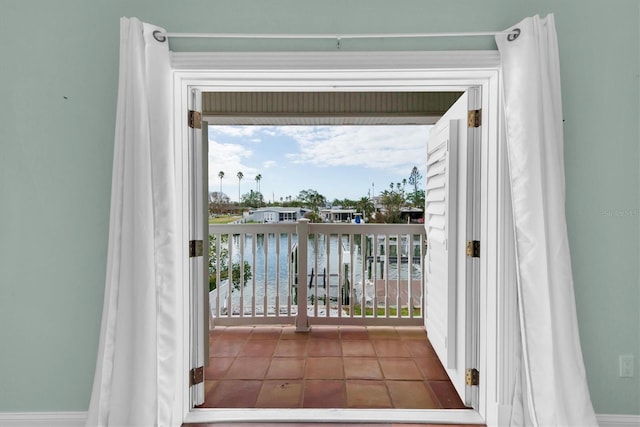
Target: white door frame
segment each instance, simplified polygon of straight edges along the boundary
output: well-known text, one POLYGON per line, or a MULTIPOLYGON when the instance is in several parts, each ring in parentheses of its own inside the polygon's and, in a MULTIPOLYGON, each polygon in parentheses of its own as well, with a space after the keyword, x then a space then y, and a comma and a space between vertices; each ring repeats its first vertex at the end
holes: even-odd
POLYGON ((183 287, 182 300, 176 305, 181 309, 176 315, 181 325, 179 332, 184 351, 178 358, 178 368, 184 373, 183 382, 176 385, 175 414, 182 414, 184 422, 231 421, 298 421, 427 422, 454 422, 460 424, 484 423, 488 425, 502 425, 508 420, 515 354, 515 311, 512 234, 508 193, 508 179, 499 89, 500 63, 498 51, 443 52, 303 52, 235 53, 172 53, 174 91, 176 175, 176 197, 183 210, 177 214, 181 225, 179 238, 185 243, 181 270, 183 287), (463 91, 470 87, 480 87, 482 92, 481 163, 480 285, 479 362, 480 379, 478 410, 440 410, 294 409, 281 410, 253 409, 191 409, 188 390, 190 318, 189 265, 186 250, 188 239, 188 128, 186 120, 191 90, 239 92, 273 91, 463 91))

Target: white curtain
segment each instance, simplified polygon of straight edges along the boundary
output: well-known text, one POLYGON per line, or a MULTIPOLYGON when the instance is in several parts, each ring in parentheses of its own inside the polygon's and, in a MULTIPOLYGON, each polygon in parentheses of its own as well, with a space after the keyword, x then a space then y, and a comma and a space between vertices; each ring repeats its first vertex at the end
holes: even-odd
POLYGON ((495 37, 501 57, 508 154, 515 230, 520 323, 523 384, 514 406, 522 405, 522 411, 515 411, 522 419, 512 419, 512 425, 530 424, 544 426, 582 426, 597 425, 588 389, 579 336, 565 213, 565 196, 562 113, 558 48, 553 14, 545 18, 533 17, 525 19, 509 31, 495 37))
POLYGON ((153 37, 153 32, 161 29, 135 19, 121 18, 119 83, 114 150, 109 240, 103 313, 97 363, 87 425, 94 426, 145 426, 179 424, 182 418, 173 414, 175 384, 178 379, 176 364, 180 343, 176 342, 176 322, 174 318, 178 278, 175 262, 177 258, 174 157, 171 139, 170 65, 168 43, 160 42, 153 37))

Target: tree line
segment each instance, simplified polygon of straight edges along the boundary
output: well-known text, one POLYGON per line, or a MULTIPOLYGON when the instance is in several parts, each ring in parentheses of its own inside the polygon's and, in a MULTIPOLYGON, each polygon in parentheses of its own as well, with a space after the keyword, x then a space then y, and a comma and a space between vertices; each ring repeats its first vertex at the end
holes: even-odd
POLYGON ((241 185, 244 175, 241 171, 236 174, 238 181, 238 202, 232 203, 227 195, 222 192, 222 181, 225 176, 225 172, 221 170, 218 174, 220 181, 220 192, 214 192, 209 205, 210 214, 214 215, 234 212, 238 213, 247 208, 257 208, 266 206, 287 207, 294 207, 310 209, 309 218, 313 221, 320 221, 319 209, 328 205, 341 207, 345 209, 351 208, 361 213, 367 222, 386 223, 397 223, 404 222, 401 216, 403 208, 417 208, 424 209, 425 203, 425 193, 422 187, 422 175, 415 165, 407 178, 395 183, 390 183, 388 188, 379 193, 379 202, 384 208, 382 212, 377 212, 373 202, 373 198, 367 195, 356 200, 352 199, 334 199, 330 202, 324 195, 313 189, 302 190, 294 197, 290 195, 267 203, 260 189, 261 174, 255 175, 256 188, 242 194, 241 185), (411 191, 407 190, 408 183, 411 191))

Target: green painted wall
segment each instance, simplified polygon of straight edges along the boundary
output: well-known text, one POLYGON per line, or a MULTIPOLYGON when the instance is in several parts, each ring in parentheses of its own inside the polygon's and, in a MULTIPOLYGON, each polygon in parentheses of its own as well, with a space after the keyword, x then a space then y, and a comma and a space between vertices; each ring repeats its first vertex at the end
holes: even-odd
MULTIPOLYGON (((120 16, 135 16, 177 32, 284 32, 301 33, 467 31, 503 29, 529 15, 555 13, 559 36, 565 120, 568 219, 581 337, 592 397, 597 413, 640 414, 640 295, 639 108, 640 7, 637 0, 519 0, 270 0, 143 0, 1 0, 0 13, 0 411, 86 411, 93 377, 103 295, 117 82, 120 16), (634 379, 617 379, 617 355, 634 353, 636 374, 634 379)), ((345 41, 343 49, 399 50, 433 48, 494 48, 489 40, 445 41, 392 41, 345 41)), ((312 49, 333 50, 335 44, 325 41, 229 41, 210 43, 207 47, 227 50, 312 49)), ((195 50, 205 47, 182 41, 171 45, 176 50, 195 50)))

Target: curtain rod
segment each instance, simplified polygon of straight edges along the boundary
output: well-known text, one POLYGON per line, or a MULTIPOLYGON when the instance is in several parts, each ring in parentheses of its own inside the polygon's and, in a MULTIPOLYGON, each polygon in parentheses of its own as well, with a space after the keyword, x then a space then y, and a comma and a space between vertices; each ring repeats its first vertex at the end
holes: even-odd
POLYGON ((224 38, 228 39, 232 38, 241 39, 336 39, 338 42, 343 39, 360 39, 383 38, 423 38, 446 37, 485 37, 495 36, 500 34, 509 33, 509 37, 514 39, 518 37, 520 33, 520 29, 515 29, 511 31, 471 32, 426 33, 374 33, 352 34, 341 34, 337 35, 325 34, 261 34, 239 33, 180 33, 162 32, 158 30, 153 32, 154 36, 158 41, 163 42, 168 38, 224 38))

